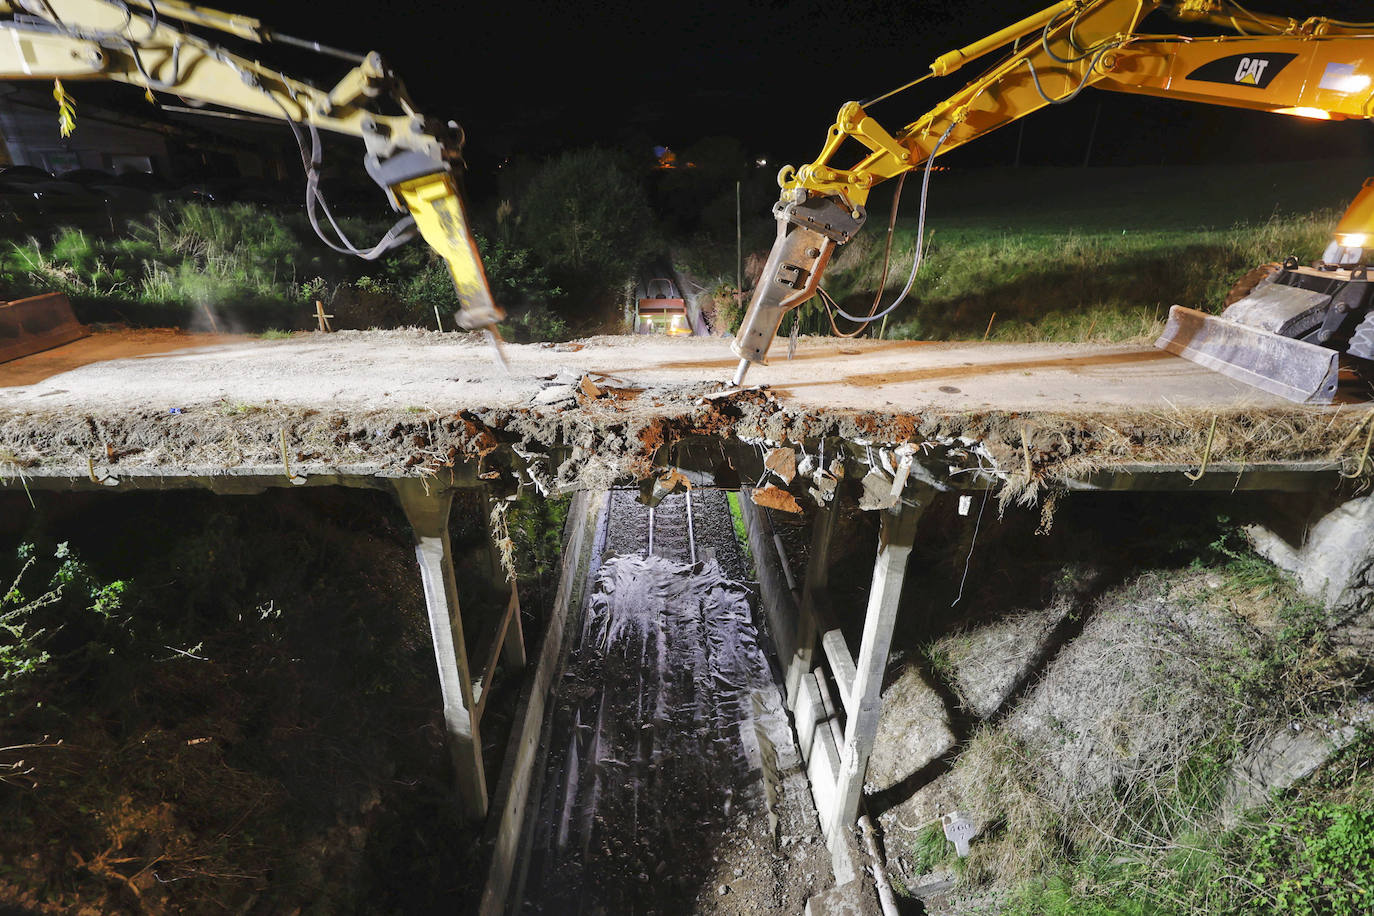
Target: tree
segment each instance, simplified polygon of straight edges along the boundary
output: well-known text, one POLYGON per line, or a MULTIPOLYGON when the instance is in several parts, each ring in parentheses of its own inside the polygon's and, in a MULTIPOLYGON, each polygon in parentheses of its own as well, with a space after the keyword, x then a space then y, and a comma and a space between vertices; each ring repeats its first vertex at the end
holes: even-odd
POLYGON ((628 173, 611 153, 597 148, 566 152, 546 163, 530 182, 519 204, 519 231, 526 244, 548 268, 551 276, 562 287, 577 292, 617 288, 638 270, 642 261, 654 249, 655 223, 644 192, 636 177, 628 173))

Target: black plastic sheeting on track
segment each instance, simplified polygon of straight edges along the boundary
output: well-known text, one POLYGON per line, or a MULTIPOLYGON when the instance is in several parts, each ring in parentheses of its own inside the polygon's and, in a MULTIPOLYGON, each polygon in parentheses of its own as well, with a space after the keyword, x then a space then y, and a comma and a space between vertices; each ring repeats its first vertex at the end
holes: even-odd
POLYGON ((654 555, 610 557, 601 567, 579 637, 556 693, 553 734, 557 743, 550 750, 527 876, 525 913, 686 913, 712 871, 712 853, 743 816, 769 816, 770 784, 796 755, 782 701, 752 619, 748 593, 711 559, 693 566, 654 555))

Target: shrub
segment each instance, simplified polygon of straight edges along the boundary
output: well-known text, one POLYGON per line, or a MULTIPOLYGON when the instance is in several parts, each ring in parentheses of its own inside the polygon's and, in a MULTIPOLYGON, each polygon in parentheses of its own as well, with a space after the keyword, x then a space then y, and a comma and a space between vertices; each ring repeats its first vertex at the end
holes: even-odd
POLYGON ((12 715, 14 705, 33 693, 33 683, 48 673, 54 662, 54 654, 93 654, 112 651, 123 623, 117 616, 127 584, 120 580, 102 584, 64 541, 49 552, 39 552, 33 544, 22 544, 16 552, 17 570, 13 572, 9 588, 0 597, 0 709, 12 715))

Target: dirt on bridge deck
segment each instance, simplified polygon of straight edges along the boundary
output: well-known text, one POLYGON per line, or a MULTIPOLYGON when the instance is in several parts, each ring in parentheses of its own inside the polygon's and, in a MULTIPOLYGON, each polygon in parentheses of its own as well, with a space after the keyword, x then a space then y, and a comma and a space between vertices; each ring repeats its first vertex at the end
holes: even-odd
POLYGON ((664 459, 659 447, 699 435, 779 443, 835 437, 877 444, 975 443, 1000 477, 1027 485, 1120 465, 1154 462, 1197 465, 1205 451, 1212 462, 1356 461, 1365 442, 1368 384, 1348 383, 1335 407, 1300 406, 1252 389, 1146 345, 923 343, 802 338, 791 361, 780 343, 770 365, 753 367, 746 391, 722 394, 737 362, 724 339, 602 337, 561 344, 506 345, 507 374, 479 336, 404 330, 298 334, 286 340, 237 340, 179 335, 181 348, 168 351, 165 337, 99 335, 65 348, 0 365, 0 478, 135 473, 208 475, 291 464, 298 473, 437 474, 465 462, 490 462, 501 448, 527 461, 551 455, 542 484, 574 489, 645 477, 664 459))

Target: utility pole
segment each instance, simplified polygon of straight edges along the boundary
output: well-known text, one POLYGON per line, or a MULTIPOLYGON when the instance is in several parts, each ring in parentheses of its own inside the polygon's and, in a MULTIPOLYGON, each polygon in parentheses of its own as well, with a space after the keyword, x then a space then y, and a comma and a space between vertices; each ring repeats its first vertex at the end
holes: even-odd
POLYGON ((737 179, 736 186, 736 212, 737 234, 737 302, 742 309, 743 306, 742 265, 742 233, 741 210, 741 181, 737 179))
POLYGON ((1096 133, 1101 112, 1101 101, 1096 106, 1083 162, 1083 168, 1089 167, 1091 157, 1096 133))

